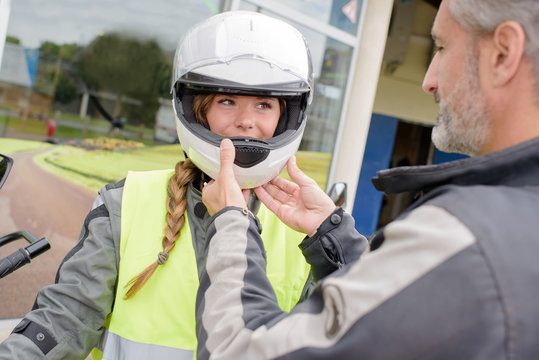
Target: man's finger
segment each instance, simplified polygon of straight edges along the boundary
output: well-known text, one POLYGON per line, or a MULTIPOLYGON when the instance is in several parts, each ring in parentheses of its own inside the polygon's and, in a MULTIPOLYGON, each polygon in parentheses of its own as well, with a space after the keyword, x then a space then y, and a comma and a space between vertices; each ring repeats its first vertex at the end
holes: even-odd
POLYGON ((276 200, 282 203, 286 203, 290 198, 291 193, 292 192, 288 193, 282 189, 275 186, 271 184, 265 184, 261 187, 263 187, 265 191, 269 194, 276 200))
POLYGON ((250 190, 248 189, 242 189, 242 193, 244 198, 245 203, 247 204, 250 196, 250 190))
POLYGON ((294 183, 284 179, 280 177, 275 177, 277 178, 272 179, 269 184, 273 185, 289 195, 292 195, 299 187, 298 185, 294 183))
POLYGON ((267 191, 263 186, 261 186, 254 189, 254 191, 261 202, 271 211, 277 214, 282 204, 274 199, 267 191))

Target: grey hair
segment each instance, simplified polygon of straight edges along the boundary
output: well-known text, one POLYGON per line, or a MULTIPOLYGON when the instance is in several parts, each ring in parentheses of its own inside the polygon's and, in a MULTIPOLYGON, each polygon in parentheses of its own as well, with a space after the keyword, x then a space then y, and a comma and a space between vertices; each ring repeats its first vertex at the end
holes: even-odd
POLYGON ((525 49, 525 55, 532 61, 534 70, 537 94, 539 94, 539 0, 451 0, 449 3, 449 10, 453 18, 462 26, 466 29, 480 35, 493 33, 499 24, 510 19, 517 22, 523 27, 527 37, 525 49))

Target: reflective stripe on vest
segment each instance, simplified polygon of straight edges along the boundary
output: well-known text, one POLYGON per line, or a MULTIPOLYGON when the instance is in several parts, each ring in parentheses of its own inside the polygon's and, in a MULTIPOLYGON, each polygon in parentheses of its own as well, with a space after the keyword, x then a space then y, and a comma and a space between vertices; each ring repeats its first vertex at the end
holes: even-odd
MULTIPOLYGON (((113 311, 105 325, 108 329, 103 336, 100 350, 92 353, 94 359, 98 359, 104 349, 103 359, 133 359, 129 354, 144 354, 143 358, 168 359, 193 358, 196 351, 195 304, 198 285, 198 272, 189 225, 187 218, 178 239, 165 264, 158 267, 147 283, 130 300, 124 300, 125 284, 158 258, 157 254, 161 251, 166 218, 167 183, 174 170, 160 170, 147 172, 129 172, 123 190, 121 217, 121 235, 118 286, 113 311)), ((262 205, 257 215, 262 225, 264 242, 267 254, 267 273, 282 309, 288 311, 296 304, 300 297, 310 269, 298 247, 304 235, 289 228, 262 205)))
POLYGON ((192 351, 163 346, 152 344, 141 343, 129 340, 113 333, 106 329, 98 347, 101 351, 105 348, 105 352, 101 355, 103 359, 147 360, 148 359, 165 359, 188 360, 192 360, 194 357, 194 352, 192 351))

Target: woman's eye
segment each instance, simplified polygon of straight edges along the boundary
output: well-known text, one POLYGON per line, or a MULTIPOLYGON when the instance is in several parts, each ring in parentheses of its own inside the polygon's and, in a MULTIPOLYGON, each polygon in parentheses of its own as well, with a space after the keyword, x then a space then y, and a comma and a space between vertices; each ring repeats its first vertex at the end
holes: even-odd
POLYGON ((217 102, 221 104, 228 105, 233 104, 233 101, 231 99, 223 98, 225 99, 221 99, 217 102))
POLYGON ((263 102, 258 104, 258 108, 263 109, 270 109, 272 108, 272 104, 268 102, 263 102))

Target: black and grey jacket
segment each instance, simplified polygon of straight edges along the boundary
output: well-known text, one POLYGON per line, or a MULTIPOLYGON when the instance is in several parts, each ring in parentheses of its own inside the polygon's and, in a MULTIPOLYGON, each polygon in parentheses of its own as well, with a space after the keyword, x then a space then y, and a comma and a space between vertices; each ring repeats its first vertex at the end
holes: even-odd
MULTIPOLYGON (((59 267, 54 284, 43 288, 37 295, 33 309, 16 327, 13 332, 0 346, 0 360, 29 359, 83 359, 98 342, 102 334, 105 319, 112 309, 116 292, 119 259, 121 208, 124 180, 114 185, 108 185, 102 189, 85 221, 77 244, 67 255, 59 267)), ((187 209, 188 219, 200 274, 203 269, 202 265, 205 261, 205 236, 210 217, 201 201, 201 193, 191 184, 187 193, 187 209)), ((250 198, 249 207, 255 214, 260 204, 256 198, 250 198)), ((304 288, 304 298, 315 285, 311 278, 304 288)))
MULTIPOLYGON (((319 359, 539 359, 539 260, 539 137, 508 149, 483 156, 432 166, 399 168, 383 171, 373 180, 378 188, 389 192, 422 191, 425 195, 400 217, 374 235, 371 250, 362 255, 360 260, 334 272, 321 281, 311 297, 287 314, 280 311, 264 274, 264 250, 252 218, 230 207, 215 215, 211 228, 206 271, 198 295, 197 304, 198 358, 203 359, 319 359)), ((335 212, 312 238, 313 242, 331 239, 335 244, 327 250, 329 259, 341 251, 346 257, 348 247, 361 240, 348 215, 335 212)))

